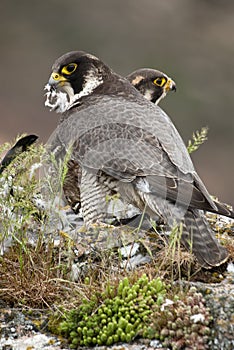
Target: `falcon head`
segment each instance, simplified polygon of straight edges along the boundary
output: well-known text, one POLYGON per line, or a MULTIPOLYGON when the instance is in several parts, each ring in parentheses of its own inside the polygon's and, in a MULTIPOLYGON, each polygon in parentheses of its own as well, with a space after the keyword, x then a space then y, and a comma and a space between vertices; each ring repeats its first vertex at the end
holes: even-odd
POLYGON ((145 98, 156 104, 157 104, 166 96, 169 91, 176 91, 176 86, 175 82, 164 73, 157 70, 144 68, 146 69, 141 69, 137 70, 130 74, 126 77, 133 86, 143 94, 145 98))
POLYGON ((94 56, 81 51, 74 51, 65 54, 56 60, 52 67, 52 73, 48 83, 45 87, 46 93, 46 100, 45 105, 59 113, 63 113, 72 107, 84 96, 89 95, 99 86, 100 86, 110 73, 110 69, 100 60, 94 56))

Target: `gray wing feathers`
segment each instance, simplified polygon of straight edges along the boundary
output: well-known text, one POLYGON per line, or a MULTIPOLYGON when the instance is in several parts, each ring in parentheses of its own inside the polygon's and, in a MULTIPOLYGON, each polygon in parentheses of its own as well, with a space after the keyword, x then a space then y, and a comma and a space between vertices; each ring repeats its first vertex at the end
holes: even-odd
MULTIPOLYGON (((201 196, 206 198, 202 201, 208 203, 207 208, 217 209, 205 187, 195 171, 189 155, 181 138, 168 116, 158 107, 147 101, 142 105, 119 98, 118 99, 102 97, 100 103, 95 103, 95 109, 92 105, 68 116, 59 126, 57 131, 59 139, 66 149, 72 141, 74 146, 73 155, 74 159, 77 159, 82 166, 97 171, 101 169, 108 174, 122 181, 132 181, 138 176, 148 176, 153 175, 162 176, 163 182, 165 177, 185 180, 188 192, 193 193, 194 188, 196 193, 200 192, 201 196), (145 114, 145 118, 141 117, 145 114)), ((155 192, 161 189, 156 186, 155 192)), ((172 198, 174 200, 175 194, 174 192, 172 198)))
MULTIPOLYGON (((126 134, 129 128, 133 127, 143 133, 153 137, 162 144, 165 150, 168 154, 171 160, 176 167, 185 173, 194 172, 194 168, 185 146, 179 134, 166 114, 158 107, 147 101, 142 105, 125 100, 121 98, 116 99, 109 97, 102 97, 100 103, 95 103, 95 108, 91 105, 84 109, 70 115, 59 125, 58 130, 60 140, 66 147, 73 140, 75 141, 88 132, 97 128, 98 132, 103 128, 103 133, 107 135, 109 124, 125 125, 126 134)), ((112 140, 115 140, 116 136, 115 132, 119 129, 113 130, 112 140)), ((125 139, 127 135, 123 134, 121 139, 125 139)), ((156 160, 152 159, 153 163, 156 160)))

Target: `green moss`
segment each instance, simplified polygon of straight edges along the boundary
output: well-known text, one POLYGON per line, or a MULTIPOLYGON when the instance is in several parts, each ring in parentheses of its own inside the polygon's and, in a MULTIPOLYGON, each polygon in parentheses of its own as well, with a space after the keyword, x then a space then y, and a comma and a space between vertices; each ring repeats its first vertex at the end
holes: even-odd
POLYGON ((143 330, 149 321, 149 316, 152 312, 152 304, 161 305, 164 300, 166 292, 165 286, 161 279, 157 278, 150 281, 144 273, 135 284, 131 285, 127 277, 119 283, 115 297, 109 296, 108 290, 111 290, 109 285, 105 296, 102 302, 95 298, 83 302, 78 309, 67 312, 65 316, 65 320, 60 323, 59 330, 64 336, 68 338, 73 347, 80 345, 110 345, 119 341, 124 342, 129 342, 134 339, 137 335, 141 335, 143 330))
MULTIPOLYGON (((200 350, 208 349, 208 343, 210 332, 210 327, 212 320, 208 308, 206 308, 202 294, 197 292, 196 288, 192 287, 187 291, 172 291, 171 286, 167 290, 164 282, 159 277, 150 281, 144 273, 133 285, 128 278, 124 278, 117 287, 115 295, 113 297, 113 288, 109 285, 101 299, 93 296, 90 301, 84 300, 78 308, 66 312, 56 325, 57 326, 56 332, 68 339, 71 349, 76 349, 80 346, 110 345, 120 342, 130 342, 137 337, 149 339, 159 339, 165 347, 169 346, 173 349, 192 349, 196 343, 200 350), (112 297, 107 291, 111 290, 112 297)), ((55 326, 52 321, 51 325, 55 326)))

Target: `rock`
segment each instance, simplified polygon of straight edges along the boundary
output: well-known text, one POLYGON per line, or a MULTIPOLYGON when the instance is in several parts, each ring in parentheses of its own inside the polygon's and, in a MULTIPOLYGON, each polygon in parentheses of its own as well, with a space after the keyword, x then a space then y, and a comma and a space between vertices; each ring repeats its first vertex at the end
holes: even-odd
POLYGON ((210 338, 209 343, 209 349, 216 350, 234 350, 234 284, 230 284, 230 277, 228 283, 226 278, 222 283, 216 284, 209 284, 197 282, 189 283, 193 285, 203 294, 206 301, 206 305, 210 310, 210 314, 212 315, 213 319, 210 338))
POLYGON ((1 302, 0 305, 0 328, 1 326, 0 349, 3 350, 30 350, 34 349, 41 350, 51 350, 68 349, 68 347, 63 347, 60 340, 53 336, 41 333, 35 324, 30 320, 20 311, 16 309, 12 309, 5 307, 2 308, 1 302))

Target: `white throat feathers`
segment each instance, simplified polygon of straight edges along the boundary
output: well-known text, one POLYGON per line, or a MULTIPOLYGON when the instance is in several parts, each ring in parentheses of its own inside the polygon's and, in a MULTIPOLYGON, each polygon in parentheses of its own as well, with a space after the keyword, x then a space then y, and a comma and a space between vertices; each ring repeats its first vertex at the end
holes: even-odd
POLYGON ((45 95, 46 97, 45 106, 49 107, 51 111, 55 111, 58 113, 64 113, 72 107, 84 96, 90 95, 97 87, 103 83, 103 80, 101 76, 96 76, 92 70, 86 76, 84 80, 83 88, 79 93, 75 94, 73 89, 69 83, 65 83, 62 87, 57 90, 49 84, 45 85, 45 90, 47 91, 45 95))

